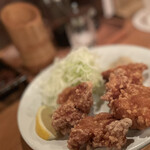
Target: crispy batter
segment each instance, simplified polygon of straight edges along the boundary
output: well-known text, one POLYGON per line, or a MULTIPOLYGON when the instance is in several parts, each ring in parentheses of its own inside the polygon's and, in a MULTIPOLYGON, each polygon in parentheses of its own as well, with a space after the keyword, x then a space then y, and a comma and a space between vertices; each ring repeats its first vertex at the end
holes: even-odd
POLYGON ((132 124, 132 122, 131 120, 127 118, 120 120, 115 120, 113 116, 111 114, 107 113, 101 113, 93 117, 87 117, 83 119, 73 128, 71 130, 70 136, 68 142, 68 148, 71 150, 78 150, 84 145, 89 145, 94 148, 101 147, 108 147, 117 149, 121 149, 121 148, 126 142, 126 133, 127 133, 129 128, 132 124))
POLYGON ((85 113, 89 113, 91 107, 93 103, 92 96, 92 84, 89 82, 84 82, 78 85, 78 86, 67 88, 59 95, 58 102, 60 104, 66 104, 68 100, 69 101, 73 103, 74 103, 75 107, 79 109, 81 111, 85 113))
POLYGON ((89 82, 84 82, 86 83, 82 83, 75 87, 68 88, 64 90, 65 92, 60 95, 59 99, 59 103, 63 104, 53 113, 52 119, 52 123, 54 127, 57 131, 59 131, 64 135, 68 134, 73 126, 79 122, 79 120, 85 118, 90 111, 91 107, 93 103, 92 94, 92 84, 89 82), (66 91, 68 90, 69 92, 66 91), (61 96, 62 94, 62 98, 61 96))
POLYGON ((112 72, 109 76, 109 82, 106 83, 106 91, 107 91, 101 98, 105 100, 113 100, 119 97, 120 93, 121 88, 122 89, 125 89, 127 86, 128 85, 132 83, 132 78, 128 78, 128 77, 126 72, 127 71, 121 68, 114 70, 114 72, 112 72))
POLYGON ((113 73, 115 71, 120 70, 118 69, 125 70, 124 75, 128 77, 132 82, 133 83, 138 84, 142 84, 143 80, 142 73, 146 68, 147 70, 147 66, 145 64, 141 63, 131 63, 131 64, 119 66, 113 69, 110 69, 102 73, 103 78, 104 78, 107 82, 109 78, 111 73, 113 73))
POLYGON ((132 119, 133 123, 132 128, 135 129, 144 129, 148 127, 150 127, 150 115, 149 117, 150 111, 150 88, 148 87, 144 87, 142 84, 142 70, 143 72, 146 67, 147 69, 146 65, 138 64, 129 64, 131 65, 121 66, 118 68, 114 69, 109 75, 109 82, 106 83, 106 91, 105 95, 101 97, 102 99, 110 101, 109 102, 109 106, 111 109, 112 114, 118 119, 127 118, 128 118, 132 119))
POLYGON ((150 127, 150 89, 149 87, 145 87, 141 85, 137 85, 131 84, 132 85, 128 85, 126 89, 122 90, 121 91, 121 92, 118 99, 114 100, 113 99, 110 103, 111 110, 114 115, 117 119, 126 118, 126 117, 132 119, 133 123, 132 129, 144 129, 148 127, 150 127))
POLYGON ((105 100, 109 100, 109 101, 117 98, 120 94, 120 90, 127 88, 128 85, 131 84, 135 84, 142 85, 143 79, 143 78, 142 74, 145 69, 147 69, 147 66, 145 64, 139 63, 133 63, 135 64, 130 64, 116 67, 116 68, 108 70, 102 73, 103 77, 106 81, 109 81, 106 84, 106 91, 107 91, 104 96, 100 97, 105 100))
POLYGON ((67 87, 69 88, 65 88, 62 93, 59 94, 57 101, 58 104, 63 104, 67 101, 69 97, 72 93, 72 91, 73 93, 76 87, 67 87))

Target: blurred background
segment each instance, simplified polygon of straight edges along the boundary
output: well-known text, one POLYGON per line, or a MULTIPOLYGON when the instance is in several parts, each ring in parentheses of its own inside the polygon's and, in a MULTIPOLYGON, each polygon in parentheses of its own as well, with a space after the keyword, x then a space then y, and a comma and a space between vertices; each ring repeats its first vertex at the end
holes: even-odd
POLYGON ((150 0, 0 0, 0 123, 0 141, 1 149, 8 150, 31 150, 21 137, 17 125, 17 112, 21 96, 27 86, 34 78, 37 74, 48 66, 52 64, 57 57, 61 58, 65 56, 70 52, 75 50, 81 46, 86 46, 90 48, 96 46, 100 46, 112 44, 130 44, 150 48, 150 0))
POLYGON ((12 90, 13 88, 25 83, 25 87, 34 78, 37 73, 53 62, 56 57, 63 57, 71 51, 81 46, 85 46, 90 47, 111 44, 131 44, 150 47, 149 39, 150 39, 150 0, 0 0, 0 95, 12 90))
MULTIPOLYGON (((36 6, 40 11, 42 15, 43 20, 48 32, 52 39, 53 44, 57 47, 68 47, 73 46, 75 45, 71 39, 70 40, 70 36, 72 37, 73 32, 79 32, 82 30, 86 30, 85 27, 86 29, 88 25, 84 25, 85 20, 84 19, 85 15, 87 15, 94 25, 93 28, 98 31, 103 22, 108 21, 112 21, 108 23, 108 24, 112 24, 115 26, 121 26, 122 22, 126 19, 132 17, 136 11, 137 11, 141 8, 144 7, 143 2, 142 0, 131 0, 133 1, 127 0, 1 0, 0 3, 0 9, 4 8, 5 6, 15 2, 25 2, 30 3, 36 6), (110 20, 110 19, 111 18, 117 19, 113 21, 110 20), (71 31, 68 31, 69 25, 70 25, 71 31), (78 18, 82 16, 84 17, 80 18, 78 18)), ((0 48, 2 48, 12 42, 7 33, 4 26, 0 20, 0 48)), ((87 44, 86 42, 87 46, 90 42, 87 44)))

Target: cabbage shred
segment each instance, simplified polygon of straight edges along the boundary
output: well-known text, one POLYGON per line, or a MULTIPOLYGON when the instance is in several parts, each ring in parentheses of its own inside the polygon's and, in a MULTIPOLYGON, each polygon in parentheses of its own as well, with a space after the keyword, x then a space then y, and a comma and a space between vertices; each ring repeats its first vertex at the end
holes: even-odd
POLYGON ((64 59, 55 61, 55 62, 51 70, 50 69, 50 74, 49 78, 42 82, 41 86, 42 91, 41 92, 44 97, 43 99, 43 103, 46 105, 54 106, 55 108, 57 105, 57 101, 56 103, 59 94, 67 87, 72 86, 74 86, 82 82, 90 81, 93 83, 94 91, 95 92, 99 90, 103 86, 103 82, 101 74, 100 76, 101 70, 96 62, 97 56, 86 48, 81 48, 77 50, 72 52, 65 58, 64 59))

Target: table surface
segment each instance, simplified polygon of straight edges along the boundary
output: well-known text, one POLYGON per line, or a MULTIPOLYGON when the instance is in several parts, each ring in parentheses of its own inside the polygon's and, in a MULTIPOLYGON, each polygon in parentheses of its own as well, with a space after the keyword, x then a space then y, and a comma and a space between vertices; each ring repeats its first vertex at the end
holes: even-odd
MULTIPOLYGON (((19 89, 17 94, 15 94, 9 98, 3 101, 0 101, 0 149, 3 150, 31 150, 31 149, 25 142, 21 137, 21 136, 18 129, 17 122, 17 114, 20 96, 23 90, 24 89, 19 89)), ((97 35, 97 45, 116 44, 132 44, 142 46, 149 48, 150 48, 150 34, 142 32, 134 28, 130 20, 123 21, 115 20, 105 20, 103 22, 98 30, 97 35)), ((21 59, 20 61, 19 56, 13 45, 11 45, 0 51, 0 58, 5 60, 6 61, 14 67, 19 68, 21 64, 21 59)), ((64 50, 59 50, 56 55, 61 57, 65 55, 69 52, 69 48, 64 50)), ((143 150, 149 150, 150 146, 148 144, 148 146, 142 149, 143 150)), ((29 81, 31 81, 33 77, 29 75, 29 81)))

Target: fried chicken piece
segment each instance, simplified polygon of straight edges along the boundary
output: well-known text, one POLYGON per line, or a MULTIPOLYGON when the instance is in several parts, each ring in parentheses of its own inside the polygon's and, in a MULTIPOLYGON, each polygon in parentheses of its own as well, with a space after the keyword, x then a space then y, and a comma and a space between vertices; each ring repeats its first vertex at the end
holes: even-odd
POLYGON ((136 64, 131 64, 117 67, 113 69, 111 69, 102 73, 104 80, 105 78, 108 82, 106 84, 106 91, 107 91, 105 95, 101 97, 103 98, 102 99, 111 101, 110 100, 118 98, 121 89, 125 89, 129 84, 135 84, 142 85, 143 79, 143 78, 142 74, 145 69, 147 69, 147 66, 144 64, 138 63, 134 63, 136 64))
POLYGON ((84 145, 91 145, 89 146, 94 148, 103 147, 108 147, 117 149, 121 149, 121 148, 126 142, 126 133, 127 133, 129 128, 132 124, 132 123, 131 119, 126 118, 121 120, 115 120, 113 116, 114 115, 112 115, 108 113, 101 113, 93 117, 90 116, 83 119, 73 128, 71 130, 70 136, 68 142, 68 148, 71 150, 78 150, 84 145))
POLYGON ((77 86, 65 89, 64 91, 65 91, 64 93, 62 92, 59 97, 59 103, 61 103, 61 106, 53 113, 52 120, 52 124, 54 128, 58 131, 59 131, 64 135, 68 134, 69 133, 71 128, 78 123, 81 119, 85 118, 90 111, 91 107, 93 103, 92 92, 92 84, 89 82, 85 82, 83 83, 82 83, 77 86))
POLYGON ((109 78, 109 82, 106 83, 106 91, 105 95, 101 97, 104 100, 108 100, 109 102, 109 107, 111 108, 111 112, 114 116, 116 119, 128 118, 132 119, 133 124, 132 127, 134 129, 144 129, 148 127, 150 127, 150 115, 149 117, 150 111, 150 88, 146 87, 141 84, 142 78, 142 72, 135 69, 134 69, 130 72, 131 76, 130 74, 129 76, 129 71, 124 66, 117 69, 114 69, 114 71, 110 73, 109 78), (138 81, 137 79, 139 79, 139 83, 138 81))
POLYGON ((74 87, 66 88, 59 96, 58 103, 64 105, 62 104, 67 104, 68 101, 72 102, 76 108, 83 112, 88 114, 93 103, 92 94, 93 86, 92 88, 92 83, 90 82, 84 82, 74 87))
POLYGON ((131 79, 132 83, 137 84, 142 84, 143 80, 143 78, 142 74, 145 69, 147 69, 147 66, 145 64, 141 63, 131 63, 131 64, 119 66, 113 69, 109 69, 109 70, 103 72, 102 75, 105 80, 108 81, 111 73, 120 69, 123 70, 125 70, 125 74, 123 75, 125 75, 129 78, 131 79))
POLYGON ((59 94, 57 101, 58 104, 63 104, 67 101, 69 97, 72 93, 72 91, 73 93, 76 87, 67 87, 69 88, 65 88, 62 93, 59 94))
POLYGON ((109 105, 111 109, 111 111, 115 118, 119 119, 126 118, 130 118, 133 122, 132 128, 135 129, 144 129, 148 127, 150 127, 150 87, 146 87, 141 85, 137 85, 131 84, 132 85, 128 85, 127 88, 120 91, 121 92, 118 99, 112 100, 110 101, 109 105))

